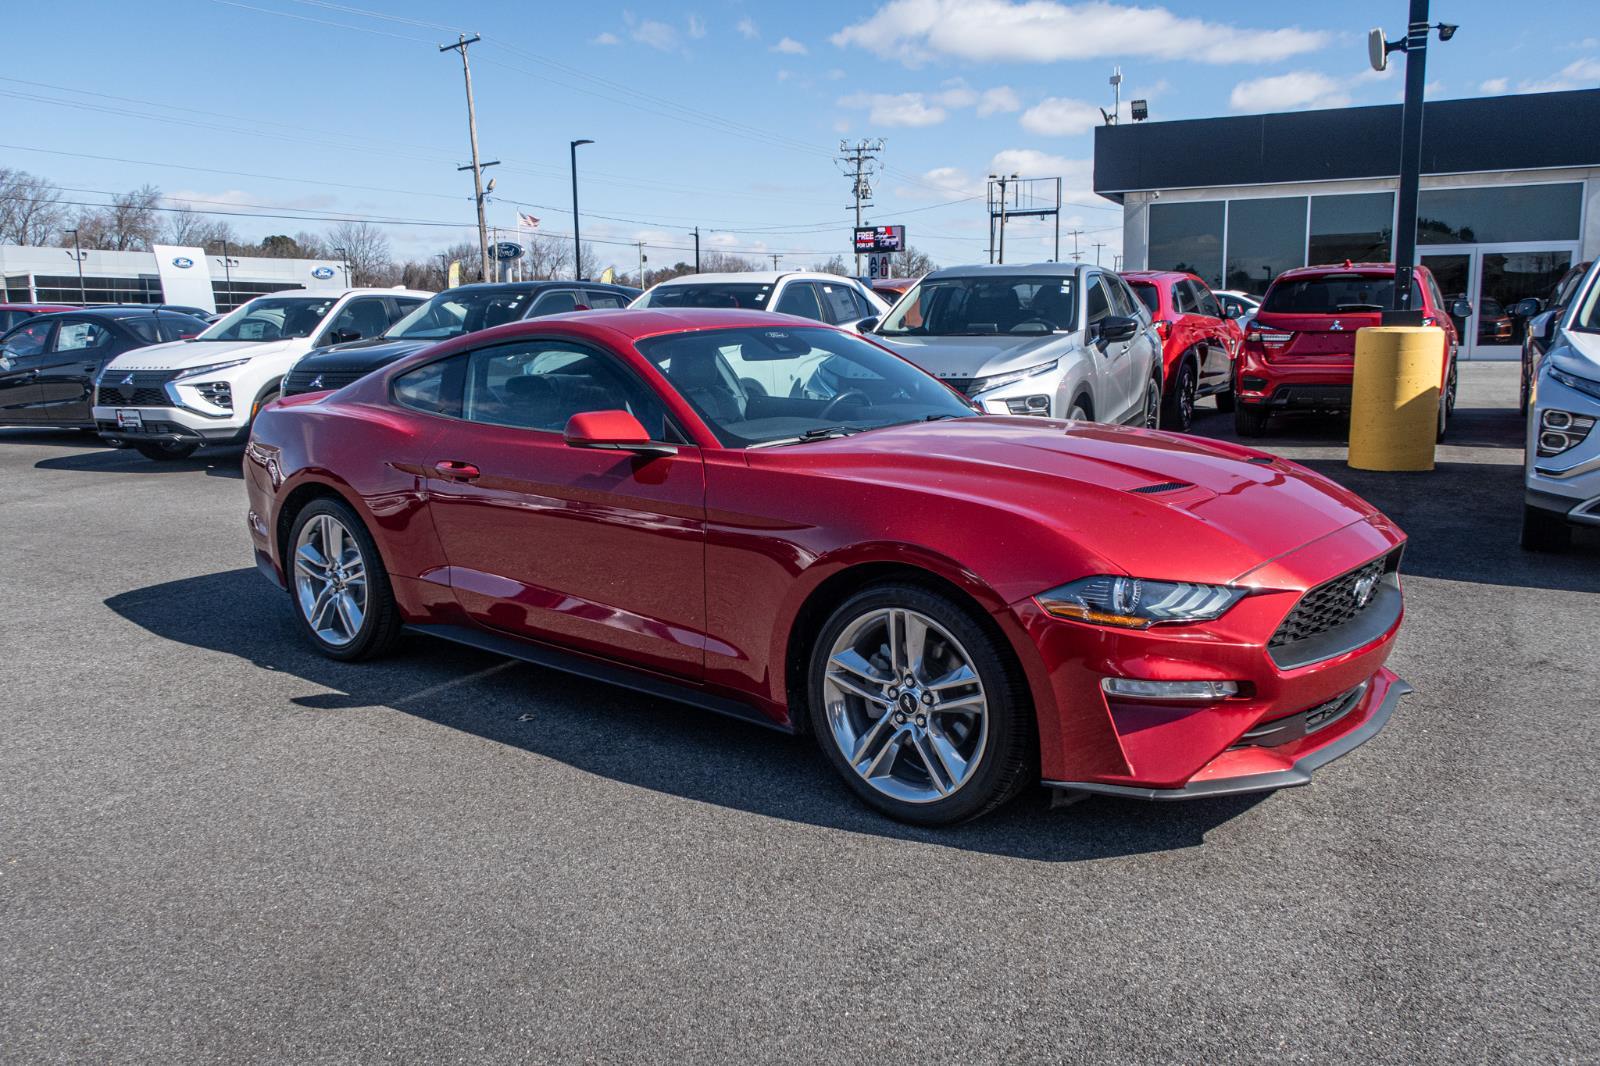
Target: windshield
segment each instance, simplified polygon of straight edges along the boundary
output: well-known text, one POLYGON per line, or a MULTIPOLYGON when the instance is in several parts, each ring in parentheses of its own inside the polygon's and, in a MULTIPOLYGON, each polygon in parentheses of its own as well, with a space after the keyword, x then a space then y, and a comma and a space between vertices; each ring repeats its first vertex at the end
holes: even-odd
POLYGON ((637 308, 717 308, 766 309, 772 285, 760 283, 706 283, 702 284, 667 284, 659 285, 645 293, 630 306, 637 308))
POLYGON ((1263 313, 1297 314, 1308 315, 1367 312, 1379 312, 1393 307, 1394 277, 1359 274, 1336 274, 1279 280, 1272 285, 1260 308, 1263 313))
POLYGON ((337 301, 337 297, 265 297, 249 301, 209 328, 196 339, 200 341, 271 341, 283 339, 308 337, 315 331, 337 301))
POLYGON ((815 327, 784 328, 756 327, 671 334, 638 341, 637 348, 659 369, 726 447, 745 447, 789 443, 898 424, 973 415, 975 411, 945 385, 856 335, 815 327))
POLYGON ((489 328, 523 318, 537 293, 531 290, 499 289, 477 289, 441 293, 421 304, 390 328, 384 336, 391 338, 430 339, 448 338, 489 328))
POLYGON ((1073 331, 1076 327, 1077 311, 1076 285, 1074 276, 989 276, 924 279, 897 306, 877 330, 884 335, 973 335, 1007 333, 1023 334, 1073 331))
MULTIPOLYGON (((1600 283, 1592 282, 1588 285, 1587 291, 1576 297, 1580 301, 1576 311, 1571 320, 1570 328, 1586 332, 1600 332, 1600 283)), ((1591 268, 1591 274, 1595 268, 1591 268)))

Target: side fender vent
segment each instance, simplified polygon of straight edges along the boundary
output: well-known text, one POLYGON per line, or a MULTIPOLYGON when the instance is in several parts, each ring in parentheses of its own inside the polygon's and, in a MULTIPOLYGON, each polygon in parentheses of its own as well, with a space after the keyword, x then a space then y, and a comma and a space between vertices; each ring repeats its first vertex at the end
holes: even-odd
POLYGON ((1276 461, 1274 457, 1270 456, 1255 456, 1246 460, 1247 463, 1262 465, 1271 465, 1276 461))
POLYGON ((1155 494, 1169 492, 1193 487, 1191 483, 1179 481, 1169 481, 1139 487, 1129 490, 1134 493, 1143 494, 1155 494))

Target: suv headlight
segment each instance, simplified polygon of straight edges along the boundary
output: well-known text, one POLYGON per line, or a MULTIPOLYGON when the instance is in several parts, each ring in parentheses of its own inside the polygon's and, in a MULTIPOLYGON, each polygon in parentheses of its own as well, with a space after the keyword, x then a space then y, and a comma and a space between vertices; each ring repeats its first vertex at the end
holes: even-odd
POLYGON ((974 379, 969 387, 970 393, 974 394, 1017 382, 1029 377, 1044 373, 1057 367, 1060 360, 1058 358, 1044 363, 1017 370, 974 379))
POLYGON ((1181 623, 1212 620, 1222 615, 1247 594, 1249 590, 1228 586, 1180 582, 1154 581, 1131 577, 1102 575, 1080 579, 1036 596, 1038 605, 1053 616, 1104 625, 1141 629, 1164 623, 1181 623))
POLYGON ((1560 384, 1589 396, 1600 399, 1600 382, 1562 371, 1552 366, 1549 371, 1552 378, 1560 384))
POLYGON ((178 381, 206 375, 246 364, 250 361, 249 357, 185 369, 175 374, 173 380, 178 381))

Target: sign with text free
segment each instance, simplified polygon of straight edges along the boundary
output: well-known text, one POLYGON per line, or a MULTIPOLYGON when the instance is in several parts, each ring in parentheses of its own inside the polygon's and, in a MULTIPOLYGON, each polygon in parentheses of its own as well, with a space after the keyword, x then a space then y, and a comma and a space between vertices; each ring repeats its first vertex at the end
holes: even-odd
POLYGON ((901 225, 888 225, 884 226, 865 226, 854 228, 854 251, 859 254, 869 254, 904 251, 905 245, 905 227, 901 225))

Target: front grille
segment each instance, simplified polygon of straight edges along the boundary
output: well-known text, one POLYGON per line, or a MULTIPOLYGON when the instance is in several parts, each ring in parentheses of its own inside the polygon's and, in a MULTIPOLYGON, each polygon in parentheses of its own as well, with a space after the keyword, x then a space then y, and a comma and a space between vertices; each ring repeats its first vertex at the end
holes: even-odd
POLYGON ((973 385, 978 379, 971 377, 941 377, 940 380, 955 389, 966 395, 971 395, 973 385))
POLYGON ((1357 585, 1365 579, 1378 580, 1386 573, 1398 568, 1399 554, 1397 550, 1313 588, 1305 593, 1272 637, 1268 647, 1278 648, 1314 637, 1349 623, 1375 602, 1370 594, 1364 602, 1359 602, 1356 593, 1357 585))
POLYGON ((358 380, 370 371, 366 369, 303 370, 295 369, 286 376, 281 387, 282 395, 287 396, 316 391, 340 389, 358 380))
POLYGON ((1257 725, 1244 733, 1231 748, 1254 747, 1274 747, 1301 739, 1331 726, 1345 717, 1359 704, 1367 689, 1367 681, 1331 699, 1304 711, 1257 725))
POLYGON ((169 407, 174 405, 162 386, 176 377, 178 371, 133 372, 129 373, 112 370, 106 373, 96 389, 96 404, 100 406, 144 407, 169 407))

